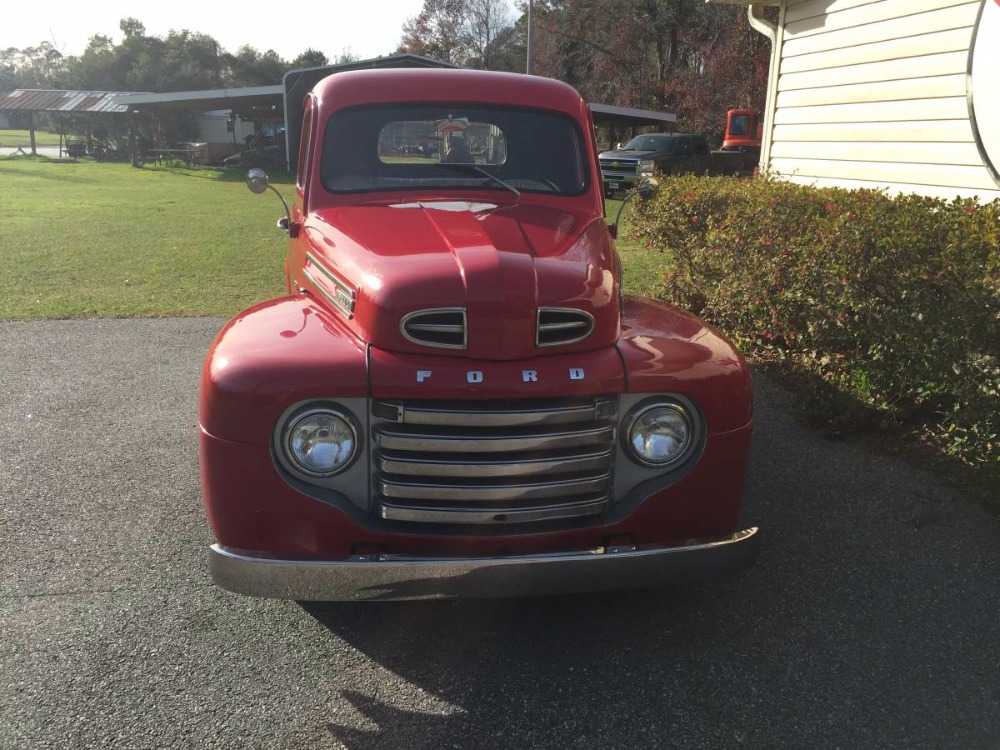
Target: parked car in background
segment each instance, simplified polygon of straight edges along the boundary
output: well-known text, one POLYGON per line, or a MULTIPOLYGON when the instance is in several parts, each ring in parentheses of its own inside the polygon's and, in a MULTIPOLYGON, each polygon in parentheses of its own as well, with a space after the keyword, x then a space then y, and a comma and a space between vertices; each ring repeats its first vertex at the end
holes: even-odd
POLYGON ((605 194, 610 197, 616 193, 636 187, 642 180, 655 174, 666 175, 688 173, 717 175, 722 174, 738 174, 752 171, 753 165, 742 151, 711 151, 705 136, 686 133, 653 133, 636 136, 621 149, 601 153, 599 159, 605 194))

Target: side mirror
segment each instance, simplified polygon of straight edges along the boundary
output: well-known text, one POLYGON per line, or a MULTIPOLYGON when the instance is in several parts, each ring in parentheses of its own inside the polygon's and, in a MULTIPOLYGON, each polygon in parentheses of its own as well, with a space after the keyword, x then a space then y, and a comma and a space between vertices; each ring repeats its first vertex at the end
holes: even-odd
POLYGON ((268 176, 264 170, 258 168, 250 169, 247 175, 246 180, 249 190, 255 194, 262 194, 270 187, 268 176))
POLYGON ((289 236, 293 238, 297 236, 299 227, 296 223, 292 222, 288 205, 283 197, 274 187, 270 185, 268 176, 265 171, 259 168, 253 168, 248 171, 246 181, 249 190, 255 194, 261 194, 270 189, 278 196, 282 203, 285 211, 285 216, 278 220, 277 224, 278 228, 288 232, 289 236))
POLYGON ((643 178, 639 185, 629 191, 623 201, 616 215, 614 223, 609 227, 609 231, 613 239, 617 239, 619 222, 624 209, 630 200, 637 196, 644 201, 653 197, 657 190, 658 185, 654 181, 647 178, 643 178))

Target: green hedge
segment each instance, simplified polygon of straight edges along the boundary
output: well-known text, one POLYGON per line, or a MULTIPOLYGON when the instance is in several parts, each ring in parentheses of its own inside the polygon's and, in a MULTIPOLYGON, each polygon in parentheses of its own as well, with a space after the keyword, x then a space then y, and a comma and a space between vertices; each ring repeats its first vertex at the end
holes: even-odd
POLYGON ((781 361, 813 375, 899 424, 919 424, 941 437, 948 451, 972 463, 997 469, 1000 458, 1000 200, 984 206, 970 200, 943 201, 917 196, 891 197, 879 191, 810 188, 770 178, 745 179, 686 176, 662 180, 655 198, 633 207, 629 235, 651 249, 667 249, 673 257, 662 281, 662 298, 694 311, 726 331, 749 354, 781 361))

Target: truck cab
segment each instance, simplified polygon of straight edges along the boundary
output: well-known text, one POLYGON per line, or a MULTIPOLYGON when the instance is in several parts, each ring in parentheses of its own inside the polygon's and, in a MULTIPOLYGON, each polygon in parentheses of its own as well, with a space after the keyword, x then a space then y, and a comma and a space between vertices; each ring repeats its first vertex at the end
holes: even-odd
POLYGON ((727 111, 726 128, 721 149, 727 152, 733 151, 743 153, 755 162, 759 159, 763 134, 763 121, 759 113, 751 109, 732 109, 727 111))
POLYGON ((222 329, 208 352, 202 374, 199 409, 202 486, 208 519, 217 541, 209 552, 213 578, 223 587, 242 594, 310 600, 494 597, 653 586, 719 575, 749 567, 759 548, 757 529, 738 526, 751 429, 751 380, 741 354, 717 332, 683 310, 622 295, 620 263, 605 218, 597 150, 588 105, 572 87, 546 78, 462 70, 399 69, 343 72, 326 77, 306 98, 294 198, 287 219, 286 294, 240 313, 222 329))

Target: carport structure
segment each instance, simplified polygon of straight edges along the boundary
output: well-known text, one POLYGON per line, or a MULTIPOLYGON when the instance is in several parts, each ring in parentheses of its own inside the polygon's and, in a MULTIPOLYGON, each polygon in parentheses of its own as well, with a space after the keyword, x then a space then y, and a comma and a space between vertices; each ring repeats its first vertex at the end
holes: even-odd
POLYGON ((234 115, 257 121, 285 122, 286 128, 286 156, 288 165, 296 162, 301 120, 300 105, 303 97, 317 81, 333 73, 351 70, 394 67, 459 67, 452 64, 417 55, 400 54, 372 59, 316 68, 293 70, 285 74, 283 83, 278 85, 152 94, 120 94, 115 101, 127 107, 130 115, 146 112, 152 113, 175 112, 203 112, 217 110, 228 110, 234 115))
MULTIPOLYGON (((301 126, 301 103, 304 96, 316 83, 330 74, 352 70, 395 67, 462 67, 453 64, 413 54, 398 54, 373 59, 316 68, 289 71, 280 85, 153 94, 124 94, 117 97, 115 102, 127 107, 130 113, 148 112, 228 110, 235 115, 256 120, 280 120, 283 116, 286 127, 286 158, 289 165, 296 164, 301 126)), ((676 115, 671 113, 592 103, 590 106, 596 126, 608 128, 609 147, 613 147, 617 135, 643 127, 671 129, 676 121, 676 115)))
MULTIPOLYGON (((7 94, 0 94, 0 112, 27 115, 29 124, 29 134, 31 155, 37 155, 34 117, 36 113, 58 113, 80 115, 125 115, 128 108, 116 102, 115 98, 121 95, 121 92, 19 89, 7 94)), ((87 151, 92 141, 91 130, 89 127, 87 138, 79 143, 73 143, 73 148, 82 148, 87 151)), ((62 156, 65 135, 63 123, 60 123, 60 156, 62 156)))
POLYGON ((656 127, 663 130, 671 130, 676 122, 676 114, 669 112, 664 112, 600 104, 589 103, 595 125, 599 127, 607 127, 608 142, 607 147, 613 149, 619 137, 627 133, 634 136, 641 127, 656 127))

